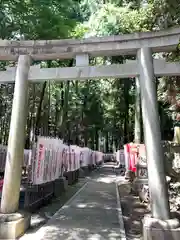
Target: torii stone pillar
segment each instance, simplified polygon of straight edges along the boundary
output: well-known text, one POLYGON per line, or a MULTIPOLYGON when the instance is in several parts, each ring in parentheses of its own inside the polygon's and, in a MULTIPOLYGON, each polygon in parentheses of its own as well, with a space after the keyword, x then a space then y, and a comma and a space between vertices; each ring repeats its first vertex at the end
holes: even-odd
POLYGON ((166 182, 166 178, 164 164, 164 160, 163 151, 161 143, 160 123, 159 122, 158 110, 156 92, 154 73, 152 53, 150 48, 140 48, 137 55, 138 60, 140 76, 139 81, 140 79, 141 98, 143 119, 144 135, 147 156, 149 184, 151 206, 153 218, 164 220, 170 219, 170 210, 168 196, 168 191, 166 182))
POLYGON ((30 67, 31 61, 30 56, 26 55, 21 55, 18 60, 18 64, 16 72, 15 83, 14 95, 12 109, 10 128, 8 143, 5 172, 1 203, 1 213, 7 214, 14 213, 18 211, 19 204, 20 186, 22 170, 22 165, 24 157, 25 130, 28 104, 27 99, 28 101, 28 75, 30 67))

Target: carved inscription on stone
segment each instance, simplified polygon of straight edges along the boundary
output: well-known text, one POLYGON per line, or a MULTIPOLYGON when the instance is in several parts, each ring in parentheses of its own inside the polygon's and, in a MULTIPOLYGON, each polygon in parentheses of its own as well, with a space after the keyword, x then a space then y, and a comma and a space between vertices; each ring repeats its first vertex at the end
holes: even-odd
POLYGON ((147 179, 148 177, 148 175, 147 168, 142 167, 140 166, 138 170, 139 171, 138 174, 139 179, 140 178, 147 179))
POLYGON ((137 177, 140 179, 146 179, 148 178, 147 163, 146 157, 141 157, 140 155, 138 160, 137 167, 137 177))

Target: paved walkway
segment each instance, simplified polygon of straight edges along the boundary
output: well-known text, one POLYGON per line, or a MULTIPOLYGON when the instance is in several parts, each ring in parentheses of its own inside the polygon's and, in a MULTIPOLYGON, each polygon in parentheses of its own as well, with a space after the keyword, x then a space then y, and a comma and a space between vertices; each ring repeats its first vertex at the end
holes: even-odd
POLYGON ((116 177, 110 168, 104 167, 96 172, 80 190, 49 220, 46 225, 45 225, 35 233, 30 235, 31 236, 25 235, 19 239, 23 240, 31 239, 36 240, 83 240, 125 240, 124 227, 121 215, 121 210, 119 202, 119 197, 115 182, 116 182, 116 177))

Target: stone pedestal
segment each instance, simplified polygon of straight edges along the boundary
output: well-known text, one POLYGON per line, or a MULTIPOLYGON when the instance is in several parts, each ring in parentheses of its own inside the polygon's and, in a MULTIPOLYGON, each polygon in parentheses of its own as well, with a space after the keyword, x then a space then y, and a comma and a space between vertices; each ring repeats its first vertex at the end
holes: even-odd
POLYGON ((125 179, 131 182, 133 182, 135 178, 135 173, 129 170, 128 169, 125 173, 125 179))
POLYGON ((87 167, 82 167, 83 172, 84 170, 84 175, 88 175, 89 173, 89 168, 87 167))
POLYGON ((148 179, 139 179, 136 177, 133 182, 132 185, 133 189, 137 192, 138 195, 139 191, 141 191, 142 187, 142 185, 148 185, 148 179))
POLYGON ((130 171, 128 169, 125 173, 125 178, 126 180, 130 180, 130 171))
POLYGON ((166 221, 161 220, 149 217, 145 217, 143 221, 143 240, 179 240, 180 238, 180 229, 179 220, 175 218, 175 219, 166 220, 166 221))
POLYGON ((65 177, 61 177, 61 178, 55 180, 54 183, 54 197, 58 197, 62 194, 67 190, 68 182, 65 177))
POLYGON ((94 165, 88 165, 88 172, 91 173, 89 172, 93 171, 94 167, 94 165))
POLYGON ((79 178, 84 178, 85 176, 84 170, 81 168, 79 170, 79 178))
POLYGON ((75 182, 77 182, 79 177, 79 169, 75 171, 75 182))
POLYGON ((76 172, 76 182, 80 181, 79 180, 79 168, 76 172))
POLYGON ((67 172, 66 174, 68 182, 68 185, 72 185, 73 183, 73 172, 67 172))
POLYGON ((66 178, 62 177, 61 179, 62 183, 62 187, 61 185, 62 189, 61 187, 62 191, 66 192, 64 191, 67 191, 68 187, 68 180, 66 178))
POLYGON ((72 183, 73 185, 76 181, 76 171, 72 171, 72 183))
POLYGON ((19 213, 5 214, 0 214, 0 239, 15 239, 23 235, 28 228, 29 228, 30 224, 31 217, 30 214, 23 212, 17 212, 19 213))

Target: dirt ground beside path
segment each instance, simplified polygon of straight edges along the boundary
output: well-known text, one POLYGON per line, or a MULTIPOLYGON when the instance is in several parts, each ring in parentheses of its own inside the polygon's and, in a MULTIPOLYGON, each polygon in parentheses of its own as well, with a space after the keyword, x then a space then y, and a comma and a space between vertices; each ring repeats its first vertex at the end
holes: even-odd
POLYGON ((127 240, 133 240, 137 239, 138 240, 142 240, 142 221, 143 217, 147 214, 149 214, 149 210, 147 208, 146 204, 141 203, 138 197, 130 193, 130 184, 127 182, 123 182, 125 183, 119 183, 118 186, 121 202, 121 204, 123 216, 125 230, 126 232, 127 240))

